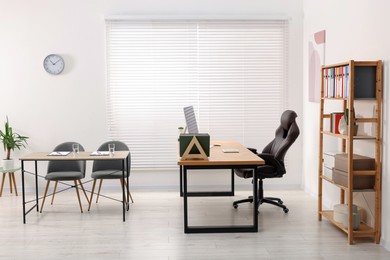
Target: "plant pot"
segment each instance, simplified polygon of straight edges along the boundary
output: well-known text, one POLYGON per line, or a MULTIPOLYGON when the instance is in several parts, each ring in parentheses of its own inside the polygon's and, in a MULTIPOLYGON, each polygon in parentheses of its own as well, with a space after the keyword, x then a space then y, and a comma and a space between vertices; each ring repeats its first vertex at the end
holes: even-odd
POLYGON ((8 159, 3 159, 2 162, 2 166, 3 170, 9 170, 14 169, 14 160, 12 159, 6 160, 8 159))

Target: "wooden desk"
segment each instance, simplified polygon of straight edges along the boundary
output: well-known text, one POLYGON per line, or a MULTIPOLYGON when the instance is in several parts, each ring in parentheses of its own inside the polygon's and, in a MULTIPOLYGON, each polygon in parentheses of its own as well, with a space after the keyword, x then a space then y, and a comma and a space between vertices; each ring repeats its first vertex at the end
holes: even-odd
MULTIPOLYGON (((50 152, 36 152, 25 156, 20 158, 21 164, 22 190, 23 212, 23 223, 26 224, 26 215, 32 210, 36 207, 37 213, 39 210, 38 181, 38 172, 37 161, 60 161, 89 160, 122 160, 122 174, 123 180, 125 177, 125 169, 129 170, 128 160, 127 159, 130 154, 129 151, 115 151, 115 153, 112 157, 108 156, 90 156, 91 152, 79 152, 76 156, 72 152, 66 156, 49 156, 50 152), (26 202, 25 195, 25 190, 24 173, 27 172, 24 168, 24 163, 28 161, 35 161, 35 194, 35 198, 36 204, 26 212, 26 205, 30 202, 26 202)), ((127 210, 129 210, 129 205, 125 198, 125 188, 122 184, 122 194, 123 216, 123 221, 125 221, 125 217, 126 205, 127 203, 127 210)), ((129 189, 129 172, 127 172, 127 192, 129 189)))
POLYGON ((178 164, 180 167, 180 181, 181 191, 184 201, 184 233, 215 233, 238 232, 258 232, 258 210, 256 205, 257 201, 257 175, 254 173, 253 188, 253 225, 237 226, 188 226, 188 197, 201 196, 234 196, 234 169, 239 168, 246 168, 256 170, 257 166, 264 164, 264 160, 259 157, 255 154, 239 143, 234 141, 213 141, 210 150, 210 155, 208 160, 183 160, 179 159, 178 164), (187 171, 193 169, 231 169, 232 179, 232 190, 229 192, 188 192, 187 187, 187 171), (222 149, 238 149, 240 153, 224 153, 222 149))

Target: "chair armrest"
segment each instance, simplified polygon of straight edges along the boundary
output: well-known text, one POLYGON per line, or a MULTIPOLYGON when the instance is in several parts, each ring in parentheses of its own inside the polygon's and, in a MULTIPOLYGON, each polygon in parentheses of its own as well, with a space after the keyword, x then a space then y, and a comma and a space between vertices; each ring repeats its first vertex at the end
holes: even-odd
POLYGON ((257 155, 265 161, 265 164, 273 166, 275 168, 276 172, 280 174, 281 175, 285 174, 286 172, 285 168, 284 163, 276 159, 272 154, 265 153, 261 153, 257 155))

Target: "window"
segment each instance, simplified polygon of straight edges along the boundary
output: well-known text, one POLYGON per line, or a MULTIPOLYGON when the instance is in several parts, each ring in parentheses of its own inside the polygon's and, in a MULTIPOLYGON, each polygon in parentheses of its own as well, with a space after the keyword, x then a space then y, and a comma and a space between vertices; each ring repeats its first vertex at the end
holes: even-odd
POLYGON ((284 20, 253 20, 249 21, 223 20, 161 20, 145 21, 123 20, 107 20, 107 69, 108 75, 107 98, 109 138, 126 142, 132 151, 132 166, 138 168, 172 168, 176 166, 177 152, 178 127, 185 124, 183 107, 193 105, 196 113, 200 133, 209 133, 213 140, 236 140, 245 145, 262 148, 270 141, 279 122, 280 116, 286 106, 287 94, 287 70, 288 22, 284 20))

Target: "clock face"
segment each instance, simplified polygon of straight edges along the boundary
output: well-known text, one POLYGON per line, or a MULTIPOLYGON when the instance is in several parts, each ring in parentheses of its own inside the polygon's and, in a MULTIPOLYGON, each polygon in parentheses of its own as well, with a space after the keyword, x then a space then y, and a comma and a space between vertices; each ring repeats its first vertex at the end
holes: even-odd
POLYGON ((43 65, 45 70, 49 73, 53 75, 57 75, 61 73, 64 69, 65 65, 65 63, 62 57, 56 54, 49 54, 44 60, 43 65))

